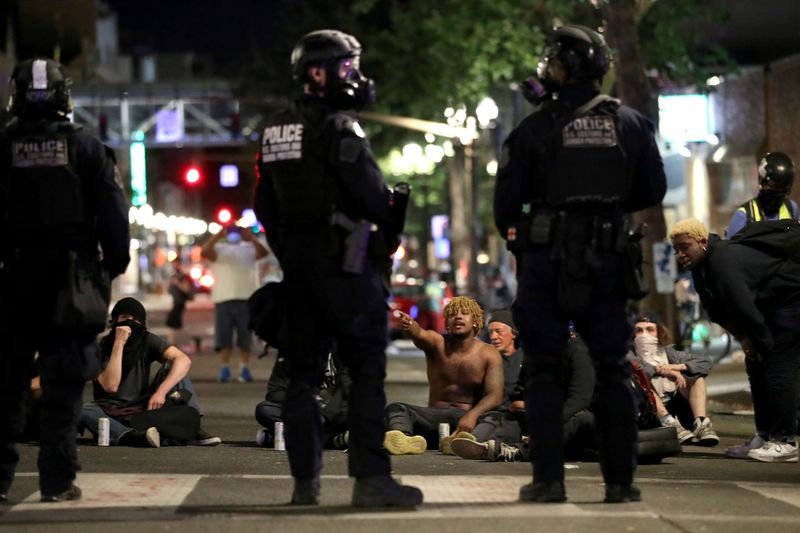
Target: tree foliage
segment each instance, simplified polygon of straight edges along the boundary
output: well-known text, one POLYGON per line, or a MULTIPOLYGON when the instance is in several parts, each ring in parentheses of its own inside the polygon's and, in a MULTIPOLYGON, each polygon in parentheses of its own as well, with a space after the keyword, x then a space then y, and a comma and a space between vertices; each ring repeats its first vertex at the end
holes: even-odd
POLYGON ((729 14, 716 8, 706 0, 669 0, 671 1, 647 2, 650 6, 639 20, 638 35, 647 67, 654 74, 661 88, 693 86, 705 87, 705 82, 710 76, 735 70, 735 64, 725 49, 717 45, 706 43, 704 28, 709 24, 724 24, 729 14))

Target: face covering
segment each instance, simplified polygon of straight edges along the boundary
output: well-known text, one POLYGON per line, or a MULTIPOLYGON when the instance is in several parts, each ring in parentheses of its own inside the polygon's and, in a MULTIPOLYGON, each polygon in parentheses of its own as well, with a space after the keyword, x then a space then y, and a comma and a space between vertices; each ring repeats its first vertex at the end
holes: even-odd
POLYGON ((778 212, 786 196, 785 192, 781 190, 767 189, 763 189, 758 192, 757 199, 758 203, 766 214, 773 215, 778 212))
POLYGON ((129 341, 139 338, 146 329, 143 325, 131 319, 119 322, 115 322, 112 326, 112 332, 115 334, 117 327, 123 326, 127 326, 131 328, 131 334, 129 338, 129 341))
POLYGON ((666 360, 662 361, 658 361, 659 351, 659 345, 657 337, 652 336, 648 334, 645 334, 635 337, 634 342, 635 349, 637 356, 646 362, 652 365, 662 364, 667 362, 666 360))

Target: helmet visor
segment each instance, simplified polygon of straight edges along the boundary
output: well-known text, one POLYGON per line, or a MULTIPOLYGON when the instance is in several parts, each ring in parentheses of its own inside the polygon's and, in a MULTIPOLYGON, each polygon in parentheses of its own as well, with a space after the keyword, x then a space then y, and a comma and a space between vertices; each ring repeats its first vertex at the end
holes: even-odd
POLYGON ((347 57, 338 61, 337 75, 342 79, 360 79, 362 76, 360 70, 360 59, 358 55, 353 57, 347 57))

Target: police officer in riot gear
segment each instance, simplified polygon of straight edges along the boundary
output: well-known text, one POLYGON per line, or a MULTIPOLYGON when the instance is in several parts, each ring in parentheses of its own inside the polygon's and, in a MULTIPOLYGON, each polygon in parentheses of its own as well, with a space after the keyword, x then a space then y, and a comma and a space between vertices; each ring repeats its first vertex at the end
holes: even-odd
MULTIPOLYGON (((37 364, 42 386, 40 423, 39 484, 43 502, 80 499, 81 491, 74 483, 77 469, 76 429, 85 382, 100 372, 95 338, 97 325, 68 327, 59 320, 56 305, 74 281, 68 271, 78 276, 89 272, 100 293, 109 294, 108 280, 124 271, 129 260, 129 236, 127 207, 112 152, 99 141, 68 121, 71 109, 70 80, 59 63, 49 59, 31 59, 18 64, 11 75, 9 110, 14 117, 0 132, 0 335, 5 347, 0 363, 0 500, 6 499, 19 458, 14 442, 25 420, 25 397, 37 364)), ((99 316, 100 330, 105 317, 99 316)))
POLYGON ((788 197, 791 191, 794 179, 795 170, 793 162, 789 156, 781 152, 769 152, 761 159, 758 166, 758 176, 759 190, 757 196, 742 204, 732 216, 727 232, 727 237, 731 238, 749 223, 763 220, 800 219, 800 212, 796 203, 788 197))
POLYGON ((526 383, 526 408, 533 446, 533 482, 520 488, 520 500, 542 502, 565 502, 561 416, 563 355, 567 345, 569 320, 573 321, 596 363, 599 395, 597 413, 602 470, 606 484, 605 502, 639 501, 641 492, 632 484, 635 467, 636 435, 634 402, 629 385, 630 368, 624 359, 631 328, 624 315, 627 282, 633 273, 626 267, 629 213, 659 204, 666 192, 666 182, 651 123, 639 113, 600 93, 600 81, 609 68, 609 54, 601 34, 579 25, 567 25, 554 30, 548 38, 539 69, 528 93, 542 105, 513 131, 504 144, 495 190, 494 211, 496 224, 518 261, 518 295, 512 307, 529 371, 526 383))
POLYGON ((291 108, 276 113, 268 119, 262 132, 257 163, 259 177, 255 195, 255 210, 284 272, 288 342, 280 348, 289 361, 290 382, 282 410, 291 472, 295 480, 292 504, 311 505, 318 504, 323 431, 316 394, 323 377, 332 340, 346 361, 352 378, 349 401, 349 473, 356 478, 352 500, 354 505, 366 507, 411 506, 422 503, 421 490, 398 484, 390 475, 390 460, 383 447, 385 395, 386 301, 388 289, 385 267, 389 254, 382 231, 390 221, 390 193, 378 169, 359 123, 341 110, 358 109, 374 100, 373 84, 359 72, 360 45, 354 37, 335 30, 319 30, 301 37, 292 54, 293 77, 303 84, 303 92, 291 108))

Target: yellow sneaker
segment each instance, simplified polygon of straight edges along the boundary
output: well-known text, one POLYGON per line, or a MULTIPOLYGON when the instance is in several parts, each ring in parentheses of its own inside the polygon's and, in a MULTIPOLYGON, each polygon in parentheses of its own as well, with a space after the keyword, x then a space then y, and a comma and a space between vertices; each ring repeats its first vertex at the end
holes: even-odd
POLYGON ((425 452, 427 448, 427 444, 425 438, 421 436, 408 436, 398 430, 392 430, 385 432, 384 447, 391 455, 421 454, 425 452))
POLYGON ((442 439, 441 446, 441 450, 442 454, 449 455, 455 455, 451 448, 451 441, 457 438, 466 439, 474 442, 477 440, 475 436, 468 432, 462 431, 449 436, 442 439))

